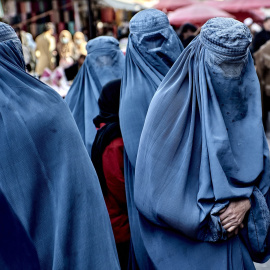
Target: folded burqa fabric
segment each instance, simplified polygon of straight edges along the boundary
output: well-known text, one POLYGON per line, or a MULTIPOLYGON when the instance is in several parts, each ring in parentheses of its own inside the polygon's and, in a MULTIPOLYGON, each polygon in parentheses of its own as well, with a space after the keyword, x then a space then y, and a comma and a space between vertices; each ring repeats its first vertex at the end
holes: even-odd
POLYGON ((263 262, 269 258, 270 250, 269 224, 270 220, 269 209, 270 204, 269 195, 270 178, 269 163, 269 151, 262 124, 261 113, 260 88, 251 55, 248 48, 252 38, 249 29, 243 24, 233 19, 216 18, 208 21, 202 28, 200 35, 187 47, 164 79, 151 102, 142 132, 136 165, 134 194, 136 206, 143 217, 140 224, 145 246, 148 253, 157 269, 218 269, 222 270, 255 269, 252 261, 263 262), (221 224, 218 212, 231 201, 243 198, 250 198, 252 206, 246 217, 245 226, 240 235, 228 239, 227 234, 221 224))
POLYGON ((76 122, 88 152, 91 156, 91 149, 96 133, 96 128, 92 120, 98 115, 99 111, 98 100, 103 86, 110 81, 121 78, 124 69, 125 59, 123 54, 119 47, 119 43, 115 38, 107 36, 101 36, 89 41, 86 46, 88 54, 65 99, 68 104, 76 122))
POLYGON ((134 16, 130 22, 130 32, 126 57, 126 64, 121 87, 121 91, 120 110, 119 114, 120 120, 120 125, 124 143, 125 151, 124 159, 125 163, 125 181, 130 224, 133 246, 138 264, 141 269, 147 269, 151 268, 151 262, 145 252, 140 234, 138 213, 134 203, 133 192, 135 165, 139 142, 140 137, 148 107, 151 100, 160 83, 182 51, 183 47, 177 35, 170 25, 167 16, 163 12, 153 9, 149 9, 140 12, 134 16))
POLYGON ((73 118, 68 107, 59 95, 53 90, 25 72, 25 68, 20 41, 12 28, 4 23, 0 23, 0 152, 0 214, 1 218, 0 227, 0 269, 42 269, 46 270, 51 269, 120 269, 110 222, 97 177, 73 118))

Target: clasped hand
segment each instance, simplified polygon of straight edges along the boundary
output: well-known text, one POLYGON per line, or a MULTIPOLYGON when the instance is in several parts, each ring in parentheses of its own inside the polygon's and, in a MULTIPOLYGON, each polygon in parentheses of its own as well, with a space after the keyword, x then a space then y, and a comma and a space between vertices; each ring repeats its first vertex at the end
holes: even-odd
POLYGON ((243 228, 244 227, 243 222, 244 219, 246 214, 250 208, 251 206, 249 199, 241 199, 243 200, 234 201, 230 202, 230 204, 219 212, 221 223, 223 227, 227 232, 228 233, 228 237, 238 234, 239 228, 243 228))

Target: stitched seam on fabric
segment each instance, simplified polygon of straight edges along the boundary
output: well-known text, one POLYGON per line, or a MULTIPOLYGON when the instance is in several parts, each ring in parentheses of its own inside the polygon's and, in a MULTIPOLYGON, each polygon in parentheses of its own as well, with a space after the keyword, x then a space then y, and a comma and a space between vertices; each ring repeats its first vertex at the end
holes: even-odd
POLYGON ((199 39, 201 43, 211 51, 213 51, 219 54, 221 53, 226 56, 235 56, 235 55, 239 56, 243 55, 244 56, 246 55, 248 50, 239 50, 231 49, 224 47, 220 47, 219 44, 215 43, 216 42, 211 42, 205 38, 202 34, 199 35, 200 39, 199 39))
POLYGON ((257 231, 257 229, 254 216, 253 213, 253 212, 254 211, 250 210, 252 217, 252 218, 254 222, 256 237, 257 239, 258 249, 259 251, 259 241, 257 231))

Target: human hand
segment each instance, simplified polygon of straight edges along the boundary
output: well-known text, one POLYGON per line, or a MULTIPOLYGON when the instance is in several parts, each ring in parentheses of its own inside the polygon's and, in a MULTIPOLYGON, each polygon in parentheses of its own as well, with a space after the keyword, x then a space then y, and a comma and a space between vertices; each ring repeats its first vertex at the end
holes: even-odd
POLYGON ((247 212, 250 209, 251 205, 249 199, 245 199, 237 201, 232 201, 228 206, 228 207, 223 209, 219 212, 220 216, 221 223, 224 229, 229 233, 228 236, 229 237, 233 235, 238 233, 239 227, 241 228, 243 227, 243 223, 242 223, 247 212))
POLYGON ((242 222, 239 227, 238 227, 234 230, 231 232, 227 233, 228 238, 230 238, 238 234, 239 230, 239 228, 242 229, 244 228, 244 224, 242 222))

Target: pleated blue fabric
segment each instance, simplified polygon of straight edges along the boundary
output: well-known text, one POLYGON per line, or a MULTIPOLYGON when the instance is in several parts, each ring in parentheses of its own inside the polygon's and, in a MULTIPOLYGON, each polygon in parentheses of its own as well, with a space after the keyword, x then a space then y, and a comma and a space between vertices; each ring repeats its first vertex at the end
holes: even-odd
POLYGON ((107 36, 101 36, 89 41, 86 47, 88 53, 84 63, 74 81, 65 99, 70 108, 78 127, 89 154, 91 155, 91 149, 96 133, 96 128, 93 123, 93 119, 99 113, 98 100, 103 86, 110 81, 121 78, 123 73, 125 61, 124 55, 119 48, 119 43, 115 38, 107 36))
POLYGON ((270 204, 269 195, 270 178, 269 161, 269 151, 262 124, 261 113, 260 86, 248 47, 252 39, 249 29, 243 24, 233 19, 216 18, 208 21, 202 28, 200 35, 187 47, 164 79, 151 102, 142 132, 136 165, 134 194, 136 206, 142 216, 140 224, 145 247, 156 269, 218 269, 222 270, 255 269, 252 261, 263 262, 269 259, 270 249, 269 225, 270 221, 269 208, 270 204), (228 239, 227 234, 221 224, 218 212, 231 201, 249 197, 252 207, 245 221, 245 227, 238 236, 228 239))
POLYGON ((20 41, 12 28, 4 23, 0 23, 0 149, 1 153, 0 160, 0 269, 45 269, 120 269, 109 218, 96 174, 68 106, 56 92, 41 82, 26 73, 22 53, 20 41))
POLYGON ((140 137, 148 107, 151 100, 160 83, 182 51, 183 47, 177 35, 170 25, 167 16, 162 12, 154 9, 150 9, 139 12, 135 15, 130 22, 130 32, 126 57, 125 69, 122 81, 121 90, 120 111, 119 113, 121 130, 124 142, 125 152, 124 156, 125 172, 125 180, 129 217, 133 249, 140 269, 149 269, 153 266, 144 247, 139 226, 139 219, 138 212, 134 203, 134 196, 133 192, 134 186, 134 176, 136 159, 140 137))

